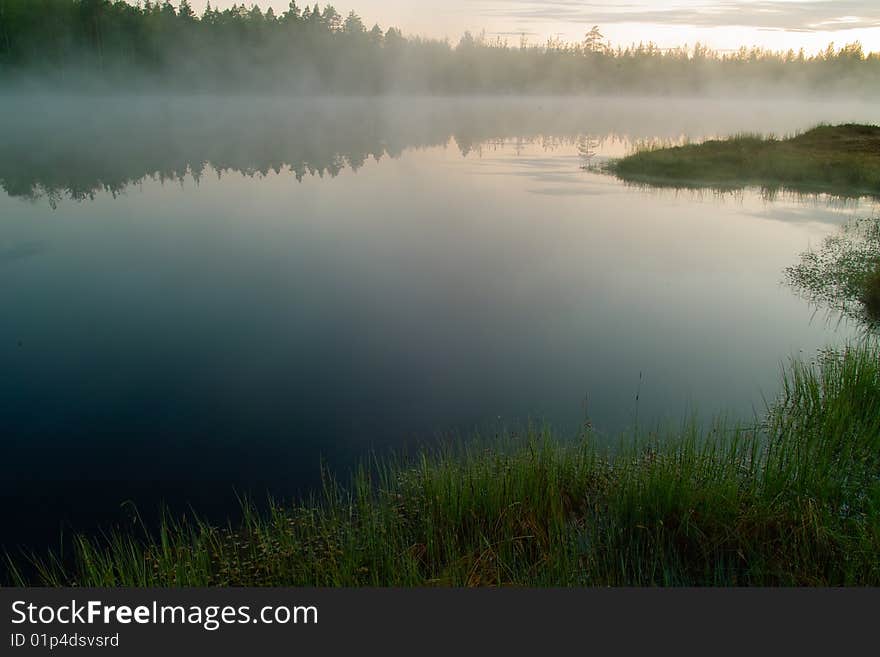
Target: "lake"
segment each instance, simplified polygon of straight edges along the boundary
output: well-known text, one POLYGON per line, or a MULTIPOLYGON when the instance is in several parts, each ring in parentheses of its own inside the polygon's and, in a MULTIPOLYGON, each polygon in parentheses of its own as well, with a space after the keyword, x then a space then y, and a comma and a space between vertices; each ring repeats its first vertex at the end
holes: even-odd
POLYGON ((866 103, 668 99, 479 98, 475 99, 104 98, 0 96, 0 463, 0 544, 44 547, 64 533, 132 522, 132 503, 151 519, 162 503, 222 520, 236 508, 235 494, 289 498, 320 484, 321 465, 341 475, 374 452, 544 424, 573 437, 586 419, 609 440, 636 427, 678 426, 689 417, 751 421, 777 393, 781 367, 791 355, 807 357, 857 336, 860 328, 814 308, 783 284, 783 269, 849 219, 877 212, 872 202, 744 191, 728 193, 631 187, 588 168, 643 143, 675 143, 743 132, 786 134, 821 122, 878 122, 878 106, 866 103))

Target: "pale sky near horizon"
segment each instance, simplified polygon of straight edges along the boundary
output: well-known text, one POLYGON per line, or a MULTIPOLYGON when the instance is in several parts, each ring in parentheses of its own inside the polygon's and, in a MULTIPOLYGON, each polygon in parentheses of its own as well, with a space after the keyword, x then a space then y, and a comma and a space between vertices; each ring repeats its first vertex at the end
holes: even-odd
MULTIPOLYGON (((484 29, 489 36, 502 35, 515 45, 524 33, 531 43, 542 43, 553 35, 568 41, 580 41, 593 24, 597 24, 613 46, 652 41, 662 47, 693 44, 698 41, 720 50, 756 45, 781 50, 804 48, 808 53, 822 49, 832 40, 838 47, 859 39, 867 51, 880 51, 880 0, 608 0, 601 2, 561 0, 337 0, 330 3, 343 15, 354 9, 370 27, 376 22, 384 28, 395 25, 407 34, 451 39, 454 43, 467 30, 477 33, 484 29)), ((256 4, 266 10, 270 5, 277 12, 286 10, 289 0, 243 0, 247 5, 256 4)), ((242 0, 212 0, 212 7, 225 8, 242 0)), ((208 0, 191 0, 193 7, 200 13, 208 0)), ((306 1, 296 3, 302 8, 306 1)))

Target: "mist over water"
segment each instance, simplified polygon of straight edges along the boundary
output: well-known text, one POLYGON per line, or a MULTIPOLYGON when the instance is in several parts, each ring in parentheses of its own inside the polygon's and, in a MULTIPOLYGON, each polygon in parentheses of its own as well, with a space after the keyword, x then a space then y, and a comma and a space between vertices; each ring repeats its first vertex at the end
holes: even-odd
POLYGON ((146 178, 179 179, 188 176, 198 183, 207 168, 258 175, 289 170, 300 180, 307 175, 335 175, 345 168, 359 169, 367 160, 398 157, 406 150, 449 145, 451 140, 463 156, 505 138, 546 143, 579 143, 582 156, 622 156, 638 142, 674 142, 748 132, 784 136, 824 121, 833 123, 877 119, 871 103, 836 99, 821 102, 796 99, 766 101, 694 98, 618 98, 504 97, 448 98, 434 97, 332 98, 115 95, 92 97, 30 94, 0 96, 0 133, 4 146, 0 159, 0 185, 11 196, 85 199, 102 190, 117 194, 146 178))
POLYGON ((86 529, 127 521, 121 503, 130 500, 149 518, 163 501, 178 509, 188 505, 220 521, 234 505, 234 491, 291 496, 318 484, 321 460, 339 473, 378 451, 542 421, 572 436, 587 416, 603 435, 679 421, 689 413, 750 420, 776 392, 780 365, 787 357, 844 342, 858 328, 822 317, 781 283, 783 268, 850 218, 876 212, 872 203, 781 197, 770 201, 753 189, 729 195, 637 189, 582 167, 626 152, 638 142, 695 140, 744 132, 787 134, 824 122, 878 122, 876 104, 843 101, 667 99, 445 98, 322 99, 125 96, 6 96, 0 100, 0 291, 5 315, 0 327, 0 460, 10 465, 0 483, 0 525, 17 529, 4 543, 44 544, 57 539, 60 527, 86 529))

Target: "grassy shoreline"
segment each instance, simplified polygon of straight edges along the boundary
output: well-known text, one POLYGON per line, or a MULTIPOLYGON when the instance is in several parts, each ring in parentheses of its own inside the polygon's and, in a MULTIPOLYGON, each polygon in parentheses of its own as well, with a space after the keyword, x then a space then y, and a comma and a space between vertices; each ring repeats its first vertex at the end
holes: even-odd
POLYGON ((758 427, 687 429, 670 436, 646 435, 606 451, 587 433, 575 444, 558 442, 547 432, 537 432, 497 449, 472 446, 426 453, 414 463, 382 462, 360 472, 347 487, 328 479, 322 492, 294 507, 276 507, 261 515, 247 505, 241 526, 221 528, 190 519, 169 519, 147 539, 129 534, 75 539, 73 562, 45 555, 32 559, 37 578, 28 580, 18 572, 17 584, 96 586, 438 586, 717 585, 880 585, 880 357, 876 345, 866 343, 838 353, 826 353, 814 363, 793 362, 784 372, 782 394, 758 427))
POLYGON ((803 133, 783 139, 753 135, 739 135, 724 139, 672 147, 646 148, 608 164, 607 170, 627 182, 658 186, 687 187, 707 187, 730 190, 750 186, 758 186, 770 191, 782 189, 805 193, 826 193, 843 197, 880 196, 880 126, 851 124, 833 126, 821 125, 803 133))

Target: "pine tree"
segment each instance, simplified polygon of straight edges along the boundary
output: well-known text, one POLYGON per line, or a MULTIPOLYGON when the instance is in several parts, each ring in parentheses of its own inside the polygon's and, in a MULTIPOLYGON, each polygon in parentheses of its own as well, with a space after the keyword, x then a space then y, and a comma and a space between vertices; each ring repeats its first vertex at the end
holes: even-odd
POLYGON ((185 20, 195 20, 196 16, 190 4, 189 0, 180 0, 180 4, 178 10, 178 16, 185 20))
POLYGON ((291 0, 289 4, 288 10, 283 14, 283 20, 290 22, 298 22, 300 19, 301 13, 299 8, 296 4, 295 0, 291 0))
POLYGON ((345 33, 350 35, 357 34, 363 34, 366 30, 366 29, 360 17, 352 10, 348 15, 344 23, 343 29, 345 33))
POLYGON ((596 53, 605 51, 605 47, 603 43, 604 35, 602 34, 598 25, 594 25, 590 31, 586 34, 584 44, 585 49, 589 52, 596 53))

